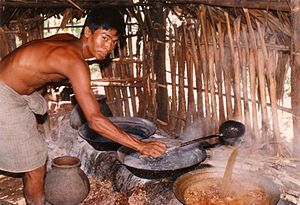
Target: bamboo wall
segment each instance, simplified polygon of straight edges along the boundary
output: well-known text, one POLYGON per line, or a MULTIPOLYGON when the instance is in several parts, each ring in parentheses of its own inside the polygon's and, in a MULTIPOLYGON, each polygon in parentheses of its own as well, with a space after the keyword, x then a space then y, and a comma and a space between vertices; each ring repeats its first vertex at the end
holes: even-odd
MULTIPOLYGON (((290 60, 290 43, 291 31, 288 13, 273 13, 265 10, 245 9, 227 10, 216 7, 183 4, 171 7, 165 8, 166 14, 170 14, 166 20, 166 26, 153 21, 150 10, 155 9, 148 6, 139 6, 127 8, 128 14, 126 18, 127 27, 126 46, 118 49, 112 56, 113 62, 108 66, 102 68, 102 79, 94 79, 91 86, 104 85, 108 103, 115 116, 139 116, 151 119, 171 134, 178 135, 191 125, 199 123, 204 124, 205 134, 217 133, 219 125, 226 120, 235 119, 245 123, 248 137, 253 143, 282 154, 286 151, 283 141, 283 136, 285 131, 281 121, 283 112, 294 116, 290 104, 282 104, 283 100, 287 94, 285 87, 290 76, 289 68, 290 60), (165 100, 168 104, 164 120, 159 118, 158 88, 167 89, 167 96, 165 100), (157 55, 165 55, 167 62, 162 62, 167 69, 165 83, 158 79, 157 73, 158 69, 154 62, 157 55), (166 39, 162 41, 150 34, 162 28, 166 31, 166 39), (166 53, 158 54, 154 52, 158 45, 166 45, 166 53), (173 21, 169 16, 177 16, 177 21, 173 21)), ((9 39, 17 35, 23 43, 43 36, 42 19, 37 17, 19 22, 13 22, 10 29, 0 28, 1 48, 1 57, 12 50, 17 46, 9 43, 9 39)))
POLYGON ((15 20, 10 22, 10 23, 9 27, 6 26, 0 27, 0 60, 6 55, 15 49, 16 49, 18 40, 20 45, 35 39, 39 39, 43 38, 43 18, 39 16, 33 18, 27 19, 23 19, 20 21, 15 20))
MULTIPOLYGON (((275 17, 267 14, 262 19, 260 11, 245 9, 234 18, 224 10, 213 11, 208 7, 197 7, 196 16, 185 18, 178 24, 169 23, 166 29, 168 38, 165 40, 168 72, 166 81, 168 92, 169 100, 168 117, 168 122, 162 121, 156 117, 157 105, 156 96, 159 85, 154 72, 152 55, 154 43, 143 31, 131 33, 132 29, 129 23, 129 35, 127 47, 121 51, 120 60, 112 64, 111 68, 102 73, 106 78, 111 77, 121 79, 127 79, 128 86, 124 86, 107 87, 106 92, 109 103, 113 105, 114 114, 120 116, 137 115, 152 119, 172 133, 177 135, 194 123, 205 121, 209 122, 208 133, 217 132, 220 124, 226 120, 233 119, 244 122, 247 128, 247 134, 253 143, 261 145, 278 153, 283 153, 282 135, 284 131, 279 122, 279 112, 291 112, 289 106, 284 107, 279 104, 284 95, 284 85, 288 74, 289 62, 289 46, 288 41, 290 33, 288 24, 279 24, 275 17), (127 59, 131 59, 128 63, 122 64, 127 59), (213 14, 216 19, 211 18, 213 12, 218 12, 213 14), (134 54, 132 47, 137 48, 134 54), (277 34, 276 29, 282 32, 277 34), (271 23, 273 27, 266 25, 271 23)), ((146 26, 147 12, 144 20, 137 11, 134 16, 138 21, 140 29, 146 26)))

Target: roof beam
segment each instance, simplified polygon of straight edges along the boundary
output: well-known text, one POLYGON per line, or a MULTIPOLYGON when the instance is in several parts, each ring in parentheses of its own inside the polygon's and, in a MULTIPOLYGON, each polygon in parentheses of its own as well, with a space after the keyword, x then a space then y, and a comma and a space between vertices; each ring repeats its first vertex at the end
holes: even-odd
MULTIPOLYGON (((66 1, 47 1, 43 0, 27 1, 3 0, 5 1, 0 1, 0 6, 16 7, 20 8, 59 8, 63 7, 65 8, 73 6, 72 4, 66 1)), ((129 0, 123 0, 113 1, 109 0, 95 1, 90 1, 81 0, 77 1, 73 2, 75 3, 81 7, 86 8, 92 8, 104 6, 130 6, 135 5, 129 0)))
POLYGON ((212 6, 228 7, 235 8, 240 8, 259 9, 285 11, 290 11, 290 9, 289 0, 267 0, 263 1, 255 0, 169 0, 168 3, 178 3, 182 4, 193 3, 204 4, 212 6))
MULTIPOLYGON (((124 6, 145 5, 149 5, 161 2, 165 4, 187 4, 191 3, 196 4, 203 4, 213 6, 227 7, 236 8, 263 9, 267 10, 290 11, 290 5, 289 0, 267 0, 263 1, 255 0, 198 0, 167 0, 139 1, 135 3, 130 0, 114 0, 116 1, 106 0, 99 1, 93 0, 77 0, 73 2, 82 8, 92 8, 104 6, 124 6)), ((27 1, 5 0, 0 2, 0 6, 18 7, 31 8, 29 7, 36 8, 49 8, 68 7, 73 6, 66 1, 49 1, 41 0, 27 1)))

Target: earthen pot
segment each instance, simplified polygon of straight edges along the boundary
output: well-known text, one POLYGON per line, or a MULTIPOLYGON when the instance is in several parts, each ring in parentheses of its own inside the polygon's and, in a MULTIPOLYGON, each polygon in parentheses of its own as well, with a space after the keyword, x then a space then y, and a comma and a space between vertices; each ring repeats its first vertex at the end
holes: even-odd
POLYGON ((46 174, 45 181, 45 195, 46 201, 54 205, 73 205, 77 204, 81 202, 86 198, 88 194, 90 189, 90 185, 89 180, 87 176, 80 168, 80 161, 78 158, 70 156, 63 156, 55 158, 52 162, 52 169, 46 174))

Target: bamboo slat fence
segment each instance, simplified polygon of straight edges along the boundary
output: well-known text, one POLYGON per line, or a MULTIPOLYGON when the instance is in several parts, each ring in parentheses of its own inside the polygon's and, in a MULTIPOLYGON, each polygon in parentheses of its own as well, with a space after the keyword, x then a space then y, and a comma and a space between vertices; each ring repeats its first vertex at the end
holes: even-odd
MULTIPOLYGON (((125 47, 120 47, 115 53, 111 55, 112 61, 110 65, 101 68, 102 78, 93 80, 92 86, 104 86, 108 102, 114 116, 139 116, 151 119, 172 134, 179 135, 187 128, 196 123, 206 121, 210 125, 204 129, 209 133, 218 132, 219 125, 226 120, 233 119, 241 121, 246 125, 247 135, 254 144, 261 146, 277 154, 284 155, 287 151, 283 144, 284 127, 281 126, 279 113, 284 112, 298 118, 289 105, 284 105, 284 99, 289 93, 285 90, 290 77, 290 59, 291 25, 289 13, 284 11, 271 11, 259 9, 231 8, 224 8, 190 3, 192 4, 165 4, 164 10, 168 15, 164 29, 166 33, 165 41, 159 40, 153 34, 163 26, 153 21, 150 10, 152 5, 133 5, 126 8, 127 37, 125 47), (165 44, 166 52, 161 54, 166 56, 166 78, 164 83, 158 76, 154 57, 158 54, 153 53, 157 45, 165 44), (160 119, 158 114, 159 108, 158 95, 160 87, 167 89, 168 94, 165 100, 168 104, 164 120, 160 119)), ((37 17, 19 22, 12 22, 13 28, 0 27, 1 51, 1 58, 17 46, 8 42, 16 33, 23 43, 43 36, 42 18, 37 17)), ((89 65, 98 62, 88 61, 89 65)), ((72 13, 71 9, 67 9, 68 14, 72 13)))
MULTIPOLYGON (((166 80, 169 98, 168 118, 168 122, 163 122, 156 117, 157 105, 156 97, 158 85, 153 66, 153 41, 145 31, 147 27, 147 17, 143 18, 138 8, 131 9, 139 28, 135 36, 129 23, 128 30, 131 34, 127 41, 127 51, 120 52, 120 59, 137 57, 139 60, 135 62, 133 60, 125 66, 116 62, 109 68, 110 72, 103 72, 103 77, 132 79, 141 79, 142 86, 123 88, 125 87, 106 87, 106 93, 109 103, 113 106, 114 114, 122 116, 139 115, 153 120, 164 125, 170 133, 181 134, 187 127, 200 120, 206 119, 210 122, 209 133, 217 132, 220 124, 226 120, 233 119, 244 122, 247 128, 247 135, 257 144, 264 146, 271 151, 281 154, 286 154, 282 142, 282 131, 279 123, 278 114, 280 106, 278 101, 283 99, 285 82, 289 65, 289 57, 286 52, 289 46, 286 40, 290 36, 289 24, 285 21, 281 23, 280 19, 270 13, 264 11, 243 9, 238 12, 236 16, 229 12, 205 6, 197 6, 194 11, 194 16, 190 15, 180 19, 175 23, 168 24, 166 30, 168 37, 165 42, 167 59, 170 74, 166 80), (141 50, 133 53, 132 47, 141 50)), ((281 19, 286 19, 285 15, 281 13, 281 19)))

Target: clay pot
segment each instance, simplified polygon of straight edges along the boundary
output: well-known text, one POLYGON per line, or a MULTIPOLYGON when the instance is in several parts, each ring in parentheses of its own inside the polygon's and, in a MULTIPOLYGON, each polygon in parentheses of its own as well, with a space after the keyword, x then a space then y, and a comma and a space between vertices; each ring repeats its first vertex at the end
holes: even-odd
POLYGON ((87 176, 80 168, 80 161, 78 158, 70 156, 63 156, 55 158, 52 162, 52 169, 46 174, 45 181, 45 195, 46 201, 54 205, 73 205, 77 204, 81 202, 86 198, 88 194, 90 189, 90 185, 89 180, 87 176))

